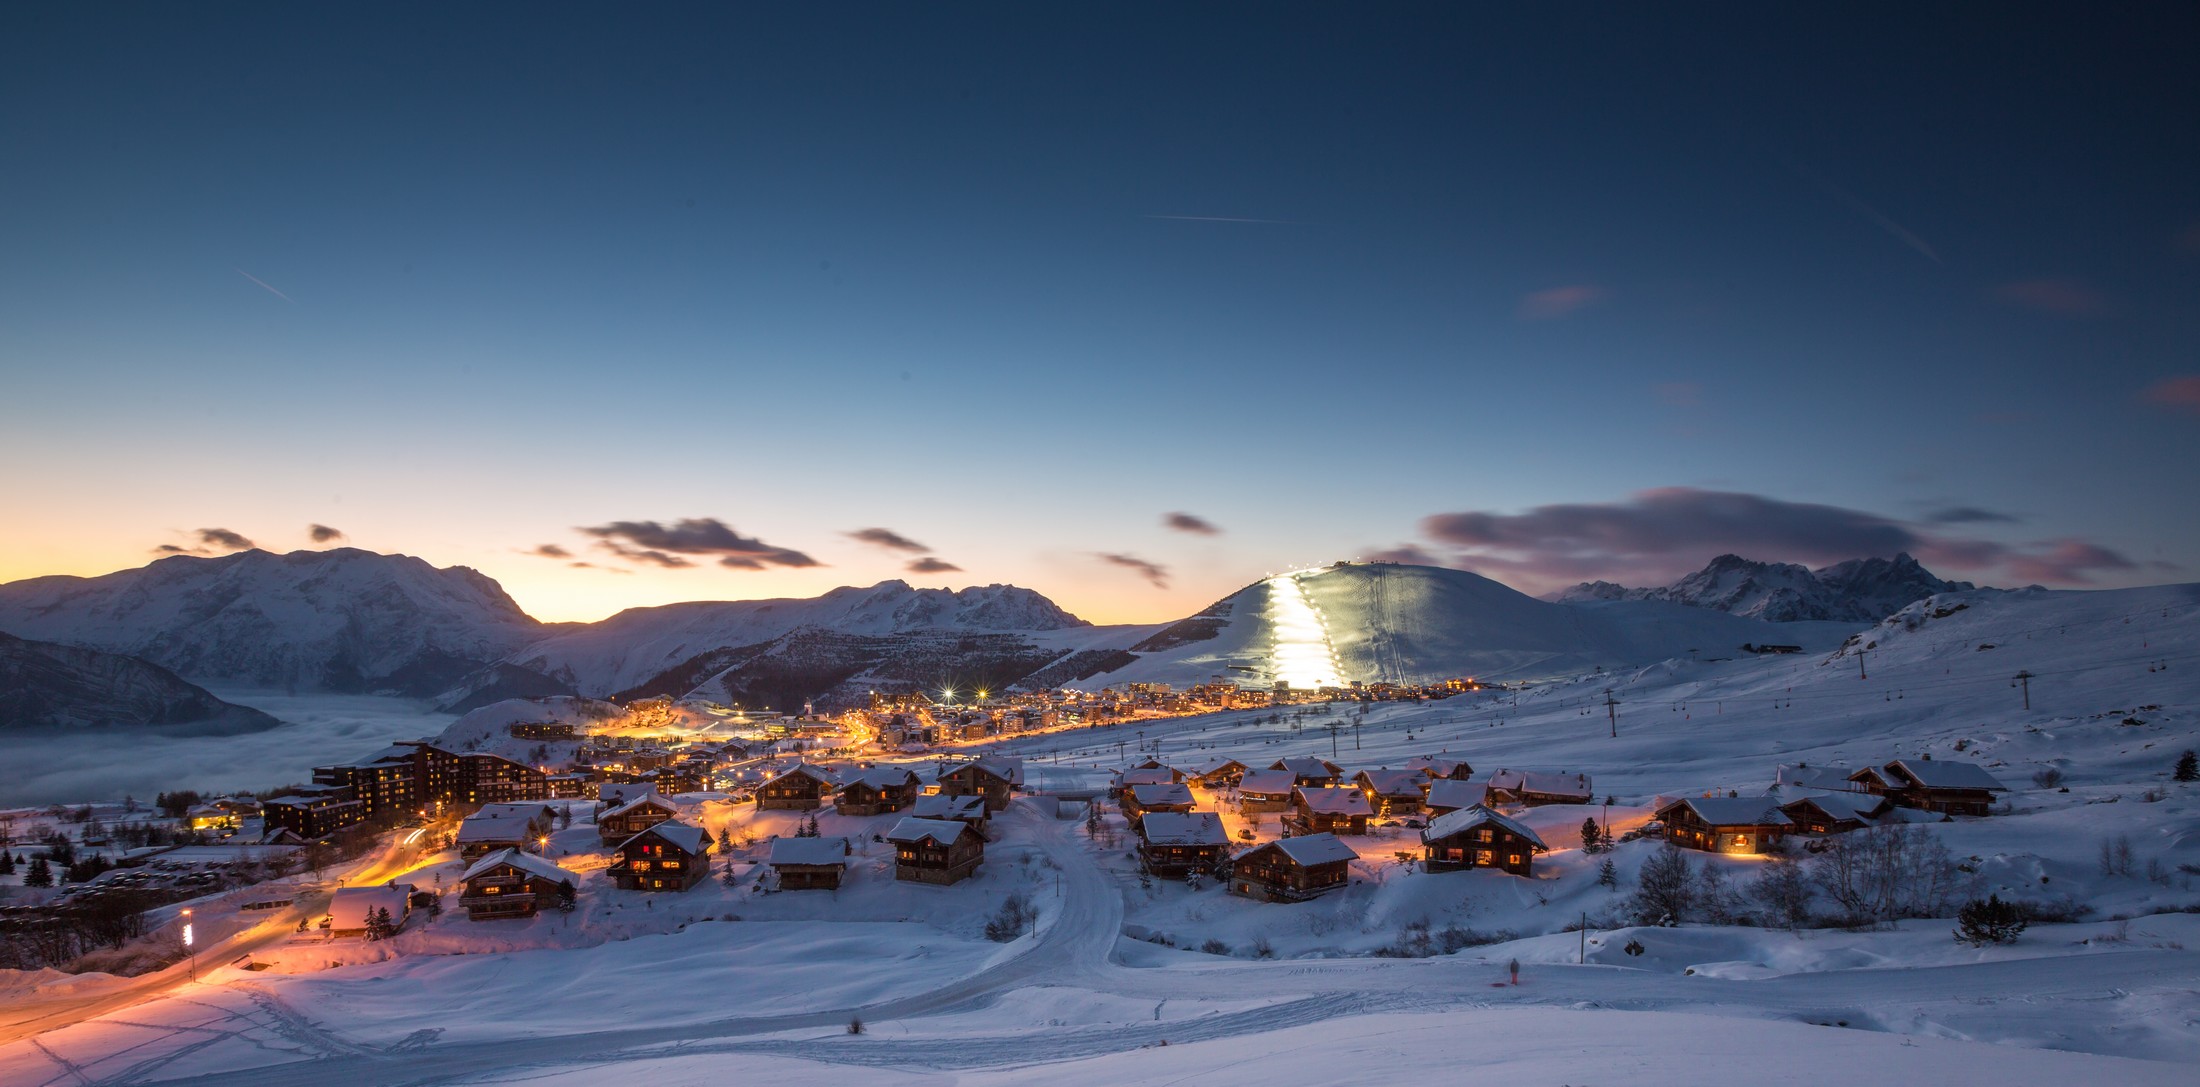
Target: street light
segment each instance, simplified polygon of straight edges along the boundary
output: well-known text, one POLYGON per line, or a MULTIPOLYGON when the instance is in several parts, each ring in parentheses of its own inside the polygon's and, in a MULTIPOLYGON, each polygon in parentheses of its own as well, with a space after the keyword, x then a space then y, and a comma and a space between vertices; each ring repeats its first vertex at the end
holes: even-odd
POLYGON ((194 911, 186 906, 181 912, 184 919, 182 934, 182 941, 187 950, 188 970, 189 978, 195 982, 195 969, 194 928, 191 918, 194 911))

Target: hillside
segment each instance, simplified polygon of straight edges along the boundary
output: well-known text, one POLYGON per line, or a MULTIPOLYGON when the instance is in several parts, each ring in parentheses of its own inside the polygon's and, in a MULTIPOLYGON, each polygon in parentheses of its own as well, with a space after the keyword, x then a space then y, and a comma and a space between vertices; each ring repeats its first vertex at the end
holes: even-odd
POLYGON ((180 733, 232 735, 277 727, 276 719, 257 710, 228 703, 159 666, 130 657, 83 648, 26 640, 0 633, 0 730, 47 732, 116 726, 180 733))
POLYGON ((1906 552, 1890 559, 1875 558, 1852 560, 1813 570, 1796 564, 1759 562, 1729 554, 1718 556, 1703 568, 1661 588, 1630 588, 1603 581, 1580 583, 1553 596, 1557 602, 1663 601, 1779 622, 1814 620, 1875 623, 1912 602, 1934 594, 1974 590, 1972 583, 1946 581, 1934 576, 1906 552))

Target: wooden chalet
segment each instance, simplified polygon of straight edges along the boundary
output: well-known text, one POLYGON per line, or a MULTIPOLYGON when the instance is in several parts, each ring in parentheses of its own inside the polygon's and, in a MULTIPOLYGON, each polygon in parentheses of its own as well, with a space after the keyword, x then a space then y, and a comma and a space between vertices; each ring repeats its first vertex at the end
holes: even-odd
POLYGON ((1358 854, 1333 835, 1324 833, 1291 837, 1260 845, 1238 855, 1230 864, 1229 892, 1256 900, 1294 902, 1314 898, 1347 885, 1350 863, 1358 854))
POLYGON ((686 891, 708 877, 712 842, 703 828, 674 820, 655 824, 619 845, 608 871, 621 889, 652 891, 686 891))
POLYGON ((1849 778, 1869 792, 1888 797, 1897 805, 1953 815, 1989 816, 1997 792, 2007 792, 2009 788, 1981 767, 1970 763, 1926 759, 1893 761, 1883 767, 1860 770, 1849 778))
POLYGON ((1451 811, 1434 819, 1422 833, 1425 869, 1431 873, 1478 868, 1496 868, 1519 876, 1531 876, 1533 855, 1548 850, 1534 830, 1485 806, 1475 805, 1451 811))
POLYGON ((491 853, 509 849, 526 851, 538 848, 542 835, 538 834, 534 824, 523 818, 476 814, 462 819, 454 840, 462 859, 472 861, 491 853))
POLYGON ((1771 797, 1737 798, 1685 798, 1660 807, 1654 816, 1664 824, 1665 839, 1677 845, 1712 852, 1751 855, 1765 852, 1793 829, 1793 822, 1771 797))
POLYGON ((1292 794, 1296 787, 1295 776, 1288 770, 1271 769, 1249 771, 1244 774, 1238 788, 1241 810, 1249 814, 1282 812, 1290 809, 1292 794))
POLYGON ((1136 821, 1137 832, 1141 840, 1140 857, 1148 871, 1164 878, 1182 878, 1193 872, 1210 872, 1221 866, 1228 856, 1228 836, 1219 814, 1212 812, 1155 812, 1147 812, 1136 821))
POLYGON ((557 809, 550 805, 538 802, 520 802, 516 803, 496 803, 482 804, 472 815, 499 818, 517 818, 526 822, 530 830, 538 836, 548 836, 557 826, 557 809))
POLYGON ((1189 787, 1180 783, 1162 783, 1131 786, 1120 802, 1126 819, 1134 820, 1149 812, 1187 813, 1192 811, 1195 801, 1189 787))
POLYGON ((1417 756, 1407 760, 1404 765, 1405 769, 1419 772, 1431 779, 1469 780, 1474 770, 1466 760, 1437 756, 1417 756))
POLYGON ((1343 779, 1343 769, 1333 762, 1311 757, 1281 759, 1271 765, 1268 769, 1291 772, 1294 777, 1294 784, 1322 787, 1337 785, 1343 779))
POLYGON ((678 813, 671 803, 652 790, 639 793, 634 798, 597 814, 597 826, 601 843, 607 846, 617 845, 654 826, 675 819, 678 813))
POLYGON ((1523 806, 1535 806, 1549 804, 1589 804, 1594 802, 1594 793, 1589 775, 1501 769, 1492 775, 1487 783, 1490 797, 1494 802, 1523 806))
POLYGON ((1792 833, 1813 836, 1822 836, 1844 833, 1877 824, 1895 805, 1885 796, 1856 792, 1832 792, 1803 797, 1780 805, 1780 810, 1792 822, 1792 833))
POLYGON ((843 878, 850 850, 847 839, 840 837, 779 837, 770 842, 767 864, 775 871, 778 888, 783 891, 814 889, 837 890, 843 878))
POLYGON ((1248 768, 1244 763, 1232 758, 1222 758, 1204 762, 1191 767, 1187 772, 1186 781, 1210 789, 1219 789, 1233 787, 1239 783, 1248 768))
POLYGON ((1140 771, 1166 771, 1170 776, 1168 780, 1179 782, 1185 780, 1185 774, 1183 770, 1161 762, 1157 759, 1149 758, 1135 765, 1132 769, 1140 771))
POLYGON ((1487 784, 1448 778, 1430 779, 1423 803, 1424 810, 1432 817, 1469 807, 1491 805, 1487 784))
POLYGON ((621 805, 645 795, 658 795, 654 784, 645 782, 605 781, 596 786, 598 812, 621 805))
POLYGON ((1293 791, 1288 821, 1298 834, 1328 833, 1358 835, 1365 834, 1372 807, 1366 795, 1358 788, 1298 786, 1293 791))
POLYGON ((459 902, 473 921, 532 917, 544 906, 560 907, 572 901, 580 877, 537 855, 509 849, 479 859, 459 878, 463 888, 459 902))
POLYGON ((1417 770, 1361 770, 1354 776, 1353 783, 1367 798, 1374 812, 1385 816, 1412 814, 1423 810, 1425 790, 1432 780, 1417 770))
POLYGON ((844 775, 834 796, 834 808, 842 815, 871 816, 900 811, 914 803, 921 791, 921 784, 915 773, 903 767, 877 767, 844 775))
POLYGON ((1172 784, 1181 780, 1174 771, 1164 768, 1134 768, 1116 773, 1112 785, 1112 789, 1119 802, 1128 795, 1130 790, 1139 786, 1172 784))
POLYGON ((990 812, 1003 811, 1009 804, 1016 775, 1015 768, 989 759, 979 759, 943 771, 938 778, 940 793, 952 796, 982 796, 990 812))
POLYGON ((954 821, 964 823, 982 834, 986 831, 990 815, 982 796, 953 796, 935 794, 918 797, 909 810, 909 814, 917 818, 954 821))
POLYGON ((834 790, 835 776, 824 768, 804 763, 798 764, 763 782, 756 791, 755 804, 761 810, 816 810, 822 807, 826 796, 834 790))
POLYGON ((984 840, 974 829, 961 822, 904 817, 885 837, 896 849, 896 879, 942 885, 953 884, 973 874, 983 860, 984 840))

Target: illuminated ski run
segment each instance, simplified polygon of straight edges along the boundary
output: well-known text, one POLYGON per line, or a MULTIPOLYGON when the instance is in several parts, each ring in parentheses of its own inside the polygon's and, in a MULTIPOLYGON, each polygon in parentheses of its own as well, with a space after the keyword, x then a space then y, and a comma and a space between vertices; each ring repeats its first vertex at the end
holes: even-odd
POLYGON ((1321 613, 1307 597, 1295 573, 1268 579, 1269 620, 1274 641, 1270 656, 1274 679, 1297 690, 1341 685, 1339 669, 1321 613))

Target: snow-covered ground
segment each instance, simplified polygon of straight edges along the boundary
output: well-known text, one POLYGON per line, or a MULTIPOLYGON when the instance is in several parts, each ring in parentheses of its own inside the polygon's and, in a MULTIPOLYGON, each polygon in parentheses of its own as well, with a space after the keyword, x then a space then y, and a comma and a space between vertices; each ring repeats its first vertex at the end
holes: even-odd
MULTIPOLYGON (((1394 858, 1414 842, 1403 829, 1355 839, 1354 883, 1331 897, 1296 905, 1251 903, 1209 887, 1139 884, 1118 821, 1112 849, 1024 800, 1001 818, 979 879, 950 889, 895 884, 877 832, 894 819, 820 818, 823 833, 854 835, 860 851, 843 891, 762 894, 745 880, 655 897, 607 889, 585 819, 560 833, 552 852, 583 877, 580 910, 527 922, 469 923, 457 911, 385 945, 308 938, 269 956, 273 970, 215 969, 186 993, 0 1048, 0 1082, 417 1083, 690 1084, 766 1075, 782 1083, 1286 1083, 1476 1075, 1535 1083, 1815 1083, 1877 1075, 1991 1083, 2190 1083, 2200 1047, 2199 904, 2200 786, 2168 780, 2178 752, 2200 745, 2200 588, 2182 586, 2095 594, 1965 594, 1919 605, 1837 653, 1690 661, 1429 703, 1293 716, 1247 711, 1000 741, 998 751, 1026 755, 1031 784, 1089 785, 1158 742, 1163 761, 1322 755, 1355 770, 1440 752, 1472 761, 1478 778, 1500 768, 1590 773, 1600 804, 1530 809, 1523 818, 1552 846, 1529 880, 1484 872, 1422 874, 1394 858), (1589 815, 1625 831, 1669 797, 1766 791, 1780 762, 1850 769, 1921 755, 1978 762, 2012 787, 2006 812, 1922 827, 1962 864, 1969 891, 2091 907, 2082 921, 2034 924, 2015 944, 1977 949, 1953 941, 1949 919, 1909 920, 1874 931, 1717 926, 1625 927, 1618 904, 1653 845, 1630 841, 1612 855, 1620 889, 1602 887, 1578 831, 1589 815), (1030 892, 1042 911, 1036 934, 1002 945, 982 939, 982 921, 1014 889, 1030 892), (1460 951, 1408 959, 1376 956, 1453 928, 1471 937, 1460 951), (2129 870, 2102 871, 2102 842, 2129 841, 2129 870), (2065 774, 2055 788, 2032 782, 2047 767, 2065 774), (2030 671, 2030 710, 2012 676, 2030 671), (1616 740, 1604 703, 1618 701, 1616 740)), ((755 840, 792 831, 802 818, 696 797, 682 801, 708 828, 755 840)), ((1742 880, 1767 861, 1694 856, 1742 880)), ((413 878, 453 873, 444 857, 413 878)))

